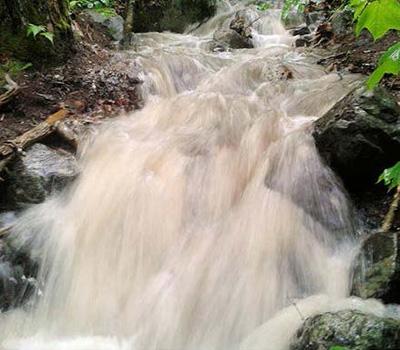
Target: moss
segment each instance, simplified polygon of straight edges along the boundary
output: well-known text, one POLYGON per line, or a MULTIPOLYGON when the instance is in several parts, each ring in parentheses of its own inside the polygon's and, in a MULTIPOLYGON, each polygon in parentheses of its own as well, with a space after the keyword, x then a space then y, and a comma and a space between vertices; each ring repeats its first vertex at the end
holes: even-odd
POLYGON ((56 28, 62 31, 66 31, 70 29, 71 27, 69 22, 64 19, 60 19, 60 21, 56 24, 56 28))
POLYGON ((29 61, 36 65, 40 65, 44 63, 56 63, 68 56, 73 41, 73 37, 66 4, 63 0, 56 1, 42 0, 33 1, 23 0, 15 0, 11 2, 5 2, 0 0, 0 17, 2 20, 0 23, 0 53, 5 53, 23 61, 29 61), (28 23, 45 26, 47 28, 54 28, 54 45, 43 37, 38 36, 34 39, 26 36, 26 27, 28 23))
POLYGON ((9 59, 9 60, 2 64, 0 64, 0 87, 4 85, 5 83, 5 74, 7 74, 13 79, 14 79, 23 71, 31 67, 33 65, 30 63, 24 62, 17 60, 13 59, 9 59))
POLYGON ((134 23, 134 32, 161 31, 167 30, 177 32, 183 32, 189 24, 200 22, 214 14, 216 9, 216 0, 159 0, 148 3, 143 1, 136 4, 134 23))
POLYGON ((372 315, 366 314, 353 310, 346 310, 333 313, 327 313, 307 319, 303 326, 298 332, 294 341, 291 346, 290 350, 328 350, 335 346, 339 346, 346 347, 353 350, 375 350, 379 349, 392 350, 396 350, 400 348, 400 321, 388 318, 382 318, 372 315))

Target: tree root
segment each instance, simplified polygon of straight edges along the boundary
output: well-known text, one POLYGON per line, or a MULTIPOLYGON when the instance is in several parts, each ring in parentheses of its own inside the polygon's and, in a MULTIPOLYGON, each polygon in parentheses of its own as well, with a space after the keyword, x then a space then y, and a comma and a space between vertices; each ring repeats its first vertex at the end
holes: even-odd
POLYGON ((382 227, 382 231, 385 232, 389 232, 392 228, 395 217, 395 215, 398 209, 400 200, 400 186, 397 187, 397 188, 388 212, 385 217, 382 227))

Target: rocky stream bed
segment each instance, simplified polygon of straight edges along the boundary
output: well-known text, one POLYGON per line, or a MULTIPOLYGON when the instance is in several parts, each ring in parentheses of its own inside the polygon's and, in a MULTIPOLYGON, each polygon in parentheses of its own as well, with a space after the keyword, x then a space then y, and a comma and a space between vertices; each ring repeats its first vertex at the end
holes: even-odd
MULTIPOLYGON (((375 183, 382 170, 396 162, 400 154, 400 86, 398 78, 387 78, 382 87, 368 92, 363 85, 361 76, 359 85, 314 124, 313 136, 321 157, 337 174, 353 204, 354 215, 358 217, 357 233, 363 237, 363 243, 354 261, 352 295, 362 298, 377 298, 394 308, 400 308, 400 222, 398 214, 390 232, 381 232, 381 226, 392 199, 383 186, 375 183)), ((17 81, 23 88, 22 92, 0 112, 0 142, 9 140, 26 131, 60 108, 66 106, 72 114, 66 125, 80 139, 96 125, 119 114, 142 108, 144 103, 141 93, 140 69, 129 54, 115 49, 122 32, 119 18, 107 22, 87 13, 76 22, 76 33, 81 36, 81 52, 62 67, 43 68, 34 72, 24 73, 17 81)), ((37 265, 23 249, 14 246, 12 236, 7 236, 7 228, 11 226, 21 210, 35 204, 43 202, 45 198, 69 185, 80 171, 76 158, 76 148, 57 135, 51 135, 18 154, 1 174, 0 226, 2 237, 0 243, 0 307, 4 312, 29 300, 29 296, 41 287, 35 284, 37 265)), ((357 350, 400 349, 400 320, 351 310, 345 310, 317 315, 307 319, 293 340, 291 350, 329 350, 336 346, 357 350)), ((330 8, 315 7, 302 16, 295 16, 287 22, 287 28, 297 37, 296 44, 306 53, 314 49, 318 54, 317 61, 326 67, 327 71, 337 70, 337 74, 347 71, 363 74, 369 73, 374 65, 381 49, 378 43, 368 47, 370 62, 360 64, 359 56, 371 39, 365 35, 355 40, 351 30, 351 24, 345 16, 331 16, 330 8)), ((251 28, 254 23, 254 14, 241 10, 236 13, 229 27, 216 31, 208 49, 212 51, 228 51, 253 47, 251 28)), ((165 27, 167 13, 158 21, 142 21, 144 27, 136 28, 142 31, 172 29, 180 29, 185 25, 178 21, 175 28, 165 27)), ((281 71, 282 79, 291 79, 291 71, 281 71)), ((159 18, 162 7, 150 15, 159 18)), ((191 15, 198 19, 199 13, 191 15)))

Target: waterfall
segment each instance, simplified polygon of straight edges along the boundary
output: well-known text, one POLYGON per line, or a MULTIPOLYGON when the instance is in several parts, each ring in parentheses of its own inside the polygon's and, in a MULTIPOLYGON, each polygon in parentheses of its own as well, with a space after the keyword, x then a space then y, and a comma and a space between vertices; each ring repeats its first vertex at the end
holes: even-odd
POLYGON ((147 104, 141 111, 114 119, 99 128, 80 150, 81 175, 69 188, 26 211, 15 225, 13 234, 23 245, 28 245, 41 266, 38 279, 40 291, 27 306, 1 315, 0 326, 2 349, 13 350, 223 350, 246 349, 287 350, 289 338, 307 315, 332 307, 349 294, 349 268, 355 242, 353 217, 347 197, 332 171, 321 162, 311 135, 313 121, 321 116, 353 88, 356 77, 325 73, 312 56, 297 52, 273 9, 257 21, 253 35, 256 48, 229 52, 212 52, 207 48, 214 29, 225 25, 241 5, 224 6, 213 19, 186 34, 150 33, 137 35, 136 50, 129 53, 142 71, 142 94, 147 104))

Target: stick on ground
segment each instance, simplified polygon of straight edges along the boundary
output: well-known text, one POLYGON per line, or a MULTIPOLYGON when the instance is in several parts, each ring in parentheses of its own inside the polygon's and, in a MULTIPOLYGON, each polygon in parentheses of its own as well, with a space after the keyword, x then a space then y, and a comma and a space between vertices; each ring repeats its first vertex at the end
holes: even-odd
POLYGON ((0 107, 1 107, 9 102, 20 90, 20 88, 18 84, 12 80, 8 74, 6 74, 5 77, 6 80, 9 86, 9 87, 8 91, 1 95, 0 96, 0 107))
POLYGON ((62 109, 57 112, 51 115, 43 122, 39 124, 25 133, 17 137, 13 140, 9 141, 5 141, 0 147, 0 173, 7 164, 14 156, 22 151, 26 148, 54 132, 56 129, 57 123, 65 118, 69 113, 69 111, 65 109, 62 109))

